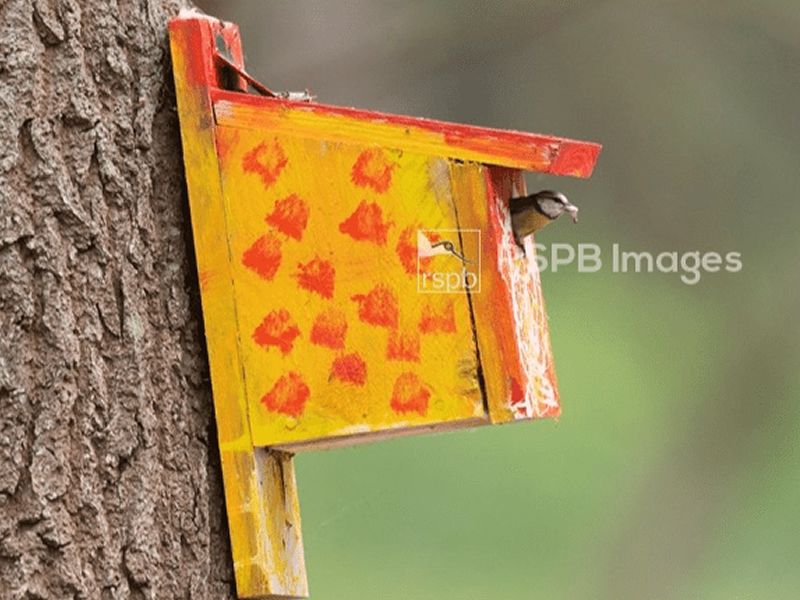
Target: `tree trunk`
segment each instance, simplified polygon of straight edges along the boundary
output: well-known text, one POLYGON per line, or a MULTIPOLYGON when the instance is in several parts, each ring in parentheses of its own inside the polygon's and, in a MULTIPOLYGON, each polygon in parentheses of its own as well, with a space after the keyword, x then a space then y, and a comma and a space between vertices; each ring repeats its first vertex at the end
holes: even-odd
POLYGON ((0 8, 0 598, 231 598, 232 581, 211 399, 201 325, 165 23, 183 4, 178 0, 8 0, 0 8))

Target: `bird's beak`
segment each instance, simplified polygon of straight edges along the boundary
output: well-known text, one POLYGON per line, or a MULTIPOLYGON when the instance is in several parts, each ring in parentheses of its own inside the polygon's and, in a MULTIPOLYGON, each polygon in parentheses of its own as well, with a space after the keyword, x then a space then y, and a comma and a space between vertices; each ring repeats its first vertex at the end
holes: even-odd
POLYGON ((571 204, 564 206, 565 212, 569 213, 574 223, 578 223, 578 211, 579 211, 578 207, 571 204))

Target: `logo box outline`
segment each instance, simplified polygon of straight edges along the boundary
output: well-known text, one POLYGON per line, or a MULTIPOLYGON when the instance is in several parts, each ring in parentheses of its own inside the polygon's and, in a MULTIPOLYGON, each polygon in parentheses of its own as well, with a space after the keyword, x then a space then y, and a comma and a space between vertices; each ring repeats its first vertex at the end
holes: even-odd
MULTIPOLYGON (((455 290, 426 290, 420 288, 420 260, 419 247, 417 247, 416 262, 416 283, 417 293, 424 294, 456 294, 465 292, 470 293, 481 293, 481 265, 482 243, 482 230, 479 228, 469 228, 465 229, 453 228, 436 229, 432 228, 421 228, 416 230, 417 234, 420 232, 455 233, 459 234, 459 239, 463 233, 477 233, 477 247, 478 251, 477 260, 477 268, 473 272, 477 277, 477 289, 470 289, 462 286, 455 290)), ((442 271, 446 273, 449 271, 442 271)))

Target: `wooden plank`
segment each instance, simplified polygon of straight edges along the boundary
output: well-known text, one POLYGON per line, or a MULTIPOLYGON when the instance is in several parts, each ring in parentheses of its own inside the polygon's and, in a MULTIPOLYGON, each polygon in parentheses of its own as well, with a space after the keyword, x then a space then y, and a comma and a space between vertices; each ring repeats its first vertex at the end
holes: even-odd
MULTIPOLYGON (((487 418, 477 376, 477 358, 468 301, 462 290, 452 294, 422 293, 418 290, 417 229, 457 231, 450 186, 448 162, 418 154, 276 134, 268 129, 243 129, 219 126, 218 137, 236 303, 253 441, 256 445, 307 448, 330 445, 333 438, 366 440, 368 433, 383 434, 409 428, 467 426, 487 418)), ((461 263, 456 257, 441 255, 423 259, 424 266, 458 267, 461 263)), ((458 245, 458 232, 449 234, 458 245)))
POLYGON ((590 177, 601 148, 598 144, 543 135, 473 126, 314 103, 291 101, 215 89, 211 91, 217 123, 225 127, 268 130, 274 133, 334 142, 377 145, 432 156, 497 165, 557 175, 590 177))
POLYGON ((548 329, 539 275, 535 260, 535 247, 532 237, 527 238, 524 254, 516 245, 513 238, 507 204, 510 197, 525 194, 524 179, 519 171, 497 167, 486 167, 478 171, 457 164, 452 166, 453 189, 461 228, 481 227, 483 236, 481 259, 481 292, 471 295, 483 378, 485 383, 491 422, 499 423, 523 419, 558 416, 560 409, 548 329))
POLYGON ((308 595, 296 492, 290 457, 254 448, 247 413, 246 391, 234 316, 236 309, 226 230, 227 217, 223 200, 209 88, 217 83, 211 53, 217 33, 222 36, 234 60, 240 64, 242 59, 237 27, 199 16, 177 18, 170 23, 171 48, 196 254, 221 456, 227 510, 237 590, 240 597, 300 597, 308 595))

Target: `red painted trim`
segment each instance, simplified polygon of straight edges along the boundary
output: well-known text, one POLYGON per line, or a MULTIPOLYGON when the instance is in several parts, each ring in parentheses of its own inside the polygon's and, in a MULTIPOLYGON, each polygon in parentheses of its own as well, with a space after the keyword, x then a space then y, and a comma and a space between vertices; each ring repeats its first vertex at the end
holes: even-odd
POLYGON ((218 74, 214 58, 216 51, 216 36, 221 35, 227 50, 234 64, 243 68, 243 53, 238 26, 231 23, 203 16, 178 16, 170 20, 169 29, 171 36, 183 36, 182 46, 189 51, 186 56, 188 71, 186 75, 189 82, 195 85, 216 89, 219 83, 217 78, 218 74))
POLYGON ((587 178, 591 176, 595 164, 601 149, 600 144, 591 144, 579 142, 575 142, 572 140, 564 140, 551 166, 551 172, 556 174, 573 175, 578 177, 587 178))

